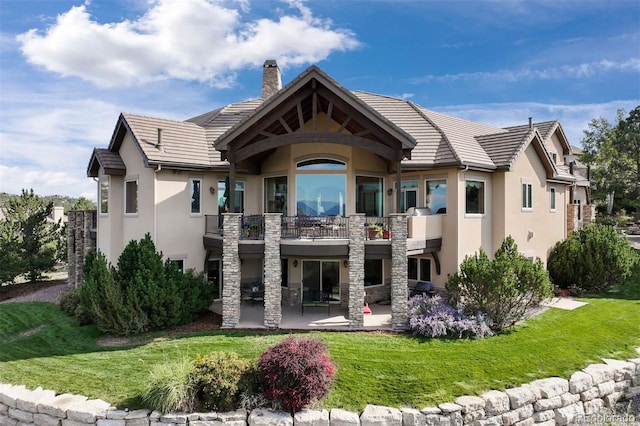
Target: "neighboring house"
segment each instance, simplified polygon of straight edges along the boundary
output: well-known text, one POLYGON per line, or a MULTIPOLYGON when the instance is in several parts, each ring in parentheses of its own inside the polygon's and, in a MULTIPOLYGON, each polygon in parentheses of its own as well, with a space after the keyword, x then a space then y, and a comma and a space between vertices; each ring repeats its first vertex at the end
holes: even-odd
POLYGON ((510 234, 524 255, 546 261, 550 249, 578 224, 571 219, 578 178, 571 173, 572 150, 559 122, 531 123, 502 129, 433 112, 406 100, 357 91, 348 91, 316 66, 311 66, 282 89, 276 61, 264 62, 262 98, 229 105, 182 122, 121 113, 107 149, 94 149, 86 174, 98 180, 97 248, 114 263, 127 243, 150 233, 159 251, 182 267, 205 271, 223 305, 223 327, 237 327, 243 288, 264 288, 265 326, 279 327, 282 304, 298 305, 311 294, 327 294, 333 302, 348 307, 351 328, 362 328, 362 302, 391 298, 393 327, 405 327, 407 290, 419 280, 429 280, 441 289, 466 255, 476 253, 481 247, 491 255, 510 234))

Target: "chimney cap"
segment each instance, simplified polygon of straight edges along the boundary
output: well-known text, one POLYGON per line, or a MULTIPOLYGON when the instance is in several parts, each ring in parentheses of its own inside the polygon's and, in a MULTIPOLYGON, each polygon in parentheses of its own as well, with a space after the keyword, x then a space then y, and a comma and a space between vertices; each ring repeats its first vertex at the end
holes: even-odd
POLYGON ((276 60, 274 59, 268 59, 270 60, 265 60, 263 67, 265 68, 270 67, 276 67, 278 66, 276 60))

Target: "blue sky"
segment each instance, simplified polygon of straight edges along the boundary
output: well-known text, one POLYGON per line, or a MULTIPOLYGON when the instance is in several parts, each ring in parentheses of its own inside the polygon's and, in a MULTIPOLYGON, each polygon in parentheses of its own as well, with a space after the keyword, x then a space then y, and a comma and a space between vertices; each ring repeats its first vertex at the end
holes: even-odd
POLYGON ((93 147, 107 147, 120 111, 144 115, 183 120, 233 102, 259 97, 263 60, 275 58, 282 69, 284 85, 313 63, 350 90, 361 90, 404 98, 436 111, 501 127, 526 123, 530 115, 535 121, 560 120, 571 143, 578 147, 590 119, 602 116, 613 122, 618 108, 628 112, 640 103, 640 3, 636 0, 534 1, 358 1, 336 0, 311 1, 187 0, 1 0, 0 5, 0 192, 19 193, 22 188, 32 188, 40 195, 58 194, 96 199, 96 184, 86 176, 86 167, 93 147))

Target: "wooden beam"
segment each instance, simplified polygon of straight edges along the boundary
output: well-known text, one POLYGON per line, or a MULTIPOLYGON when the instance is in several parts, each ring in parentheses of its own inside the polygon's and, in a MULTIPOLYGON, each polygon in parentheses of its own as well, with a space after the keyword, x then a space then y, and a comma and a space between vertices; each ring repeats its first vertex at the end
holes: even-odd
POLYGON ((281 124, 289 134, 293 133, 293 132, 286 122, 281 115, 278 119, 281 124))
POLYGON ((303 114, 301 102, 298 102, 297 105, 297 109, 299 125, 300 132, 304 132, 304 116, 303 114))
POLYGON ((333 102, 329 102, 328 107, 328 109, 326 115, 327 116, 326 119, 324 129, 325 133, 329 131, 330 122, 332 119, 333 102))
POLYGON ((314 91, 312 95, 312 130, 314 133, 317 132, 317 114, 318 110, 317 99, 317 93, 314 89, 314 91))
POLYGON ((348 115, 341 125, 336 131, 335 133, 342 133, 351 120, 352 118, 349 116, 348 115))

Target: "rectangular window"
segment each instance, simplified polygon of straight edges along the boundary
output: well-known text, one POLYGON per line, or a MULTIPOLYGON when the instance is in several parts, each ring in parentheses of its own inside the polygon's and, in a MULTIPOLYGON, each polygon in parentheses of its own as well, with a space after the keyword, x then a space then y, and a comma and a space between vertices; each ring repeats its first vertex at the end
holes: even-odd
POLYGON ((281 177, 264 178, 264 212, 269 213, 281 213, 286 216, 287 212, 287 179, 286 175, 281 177))
MULTIPOLYGON (((411 207, 417 207, 418 181, 402 181, 401 188, 401 201, 400 212, 404 212, 411 207)), ((397 189, 397 181, 395 184, 397 189)))
POLYGON ((427 258, 422 258, 408 257, 408 279, 412 280, 431 281, 431 260, 427 258))
POLYGON ((422 281, 431 281, 431 263, 430 259, 422 258, 420 258, 419 261, 420 268, 419 274, 421 282, 422 281))
POLYGON ((383 284, 383 261, 380 259, 365 259, 364 266, 364 275, 365 287, 368 286, 380 285, 383 284))
POLYGON ((109 176, 103 177, 100 181, 100 189, 99 193, 100 201, 99 199, 100 210, 100 214, 104 215, 108 214, 109 208, 109 176))
POLYGON ((226 211, 232 211, 238 213, 244 212, 244 182, 240 182, 236 181, 236 187, 234 195, 235 199, 234 200, 235 205, 233 210, 228 209, 229 199, 229 194, 226 188, 227 184, 225 180, 218 181, 218 205, 219 213, 222 213, 226 211))
POLYGON ((556 209, 556 189, 555 187, 551 187, 550 190, 550 209, 551 211, 555 211, 556 209))
POLYGON ((433 214, 446 214, 447 205, 446 201, 447 195, 447 185, 446 180, 442 179, 437 180, 425 180, 425 205, 430 208, 433 214))
POLYGON ((356 213, 363 213, 367 216, 383 216, 383 179, 378 177, 356 176, 356 213))
POLYGON ((418 259, 413 257, 410 257, 407 259, 408 263, 408 279, 413 280, 417 280, 418 278, 418 259))
POLYGON ((466 195, 465 200, 466 204, 465 211, 466 214, 485 214, 485 183, 481 181, 469 180, 465 180, 466 188, 466 195))
POLYGON ((175 265, 180 272, 184 272, 184 259, 170 259, 170 262, 175 265))
POLYGON ((552 162, 555 164, 557 164, 557 154, 555 153, 551 153, 552 158, 552 162))
POLYGON ((190 192, 191 196, 190 201, 190 214, 195 215, 201 214, 202 197, 202 193, 201 189, 202 185, 202 180, 193 178, 190 181, 190 192))
POLYGON ((530 183, 526 182, 522 183, 522 209, 525 210, 531 210, 532 208, 532 184, 530 183))
POLYGON ((138 211, 138 204, 137 200, 138 194, 138 180, 125 181, 125 214, 136 214, 138 211))

